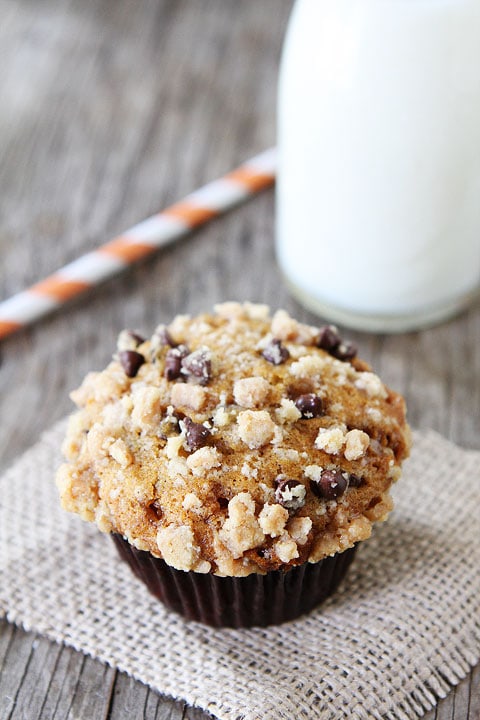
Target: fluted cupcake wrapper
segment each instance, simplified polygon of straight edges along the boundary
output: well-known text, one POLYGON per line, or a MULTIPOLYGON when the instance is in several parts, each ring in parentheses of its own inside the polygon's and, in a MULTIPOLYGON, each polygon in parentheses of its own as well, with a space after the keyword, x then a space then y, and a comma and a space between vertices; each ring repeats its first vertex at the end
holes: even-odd
POLYGON ((316 563, 305 563, 286 572, 282 570, 273 571, 263 575, 255 573, 245 577, 227 577, 177 570, 158 558, 145 551, 137 550, 120 535, 111 535, 121 557, 128 563, 135 574, 166 607, 188 619, 216 627, 241 627, 264 626, 286 622, 310 611, 333 593, 343 578, 354 557, 356 546, 316 563))

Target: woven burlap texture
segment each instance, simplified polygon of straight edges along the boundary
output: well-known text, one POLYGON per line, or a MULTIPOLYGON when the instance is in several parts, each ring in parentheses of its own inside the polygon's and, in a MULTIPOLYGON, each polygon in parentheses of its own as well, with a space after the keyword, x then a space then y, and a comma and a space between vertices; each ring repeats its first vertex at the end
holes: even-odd
POLYGON ((403 719, 420 717, 480 660, 480 452, 465 451, 432 432, 415 433, 412 455, 395 490, 396 509, 386 524, 378 526, 372 538, 363 543, 341 588, 321 609, 284 626, 247 630, 215 630, 181 620, 156 601, 117 556, 112 541, 94 527, 61 510, 53 477, 60 460, 59 449, 64 430, 63 422, 52 429, 0 479, 0 612, 11 621, 75 648, 120 669, 165 694, 199 706, 221 719, 280 720, 284 718, 361 719, 380 718, 403 719))

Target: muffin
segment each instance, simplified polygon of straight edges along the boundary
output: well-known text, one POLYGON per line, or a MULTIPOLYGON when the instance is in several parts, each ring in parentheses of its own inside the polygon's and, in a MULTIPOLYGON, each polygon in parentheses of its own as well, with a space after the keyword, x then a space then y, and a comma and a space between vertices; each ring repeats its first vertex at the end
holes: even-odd
POLYGON ((112 535, 121 555, 158 598, 185 617, 218 626, 266 625, 290 620, 314 607, 334 591, 351 562, 357 543, 370 537, 373 523, 385 520, 392 508, 390 487, 399 477, 401 463, 408 454, 410 438, 403 398, 386 386, 357 355, 355 346, 342 340, 335 326, 315 327, 300 323, 280 309, 271 316, 267 305, 227 302, 216 306, 211 314, 177 316, 169 325, 159 325, 149 340, 130 330, 122 331, 112 362, 101 372, 90 372, 71 398, 80 409, 71 416, 63 449, 66 460, 56 476, 63 507, 112 535))

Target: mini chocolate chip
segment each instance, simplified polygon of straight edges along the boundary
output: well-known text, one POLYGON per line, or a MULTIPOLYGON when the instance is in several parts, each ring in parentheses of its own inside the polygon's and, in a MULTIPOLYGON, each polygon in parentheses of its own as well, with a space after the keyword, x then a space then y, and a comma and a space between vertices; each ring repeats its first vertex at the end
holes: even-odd
POLYGON ((173 417, 177 419, 178 420, 184 420, 186 416, 184 412, 180 409, 179 408, 175 408, 172 413, 173 417))
POLYGON ((306 490, 304 485, 300 482, 294 479, 287 479, 280 476, 275 481, 276 484, 275 495, 276 502, 289 510, 296 510, 302 507, 305 503, 306 490))
POLYGON ((137 344, 137 346, 142 344, 145 342, 145 338, 139 334, 131 330, 127 330, 128 334, 137 344))
POLYGON ((317 343, 318 347, 325 350, 338 359, 344 361, 348 361, 354 358, 357 354, 357 347, 352 343, 343 341, 336 327, 332 325, 327 325, 320 328, 320 334, 317 343))
POLYGON ((314 494, 327 500, 333 500, 342 495, 348 487, 348 474, 338 470, 323 470, 318 481, 314 480, 311 481, 311 489, 314 494))
POLYGON ((137 347, 145 342, 145 338, 132 330, 125 329, 120 332, 117 341, 117 348, 118 352, 125 350, 130 350, 139 348, 137 347))
POLYGON ((301 394, 295 401, 296 408, 301 412, 303 418, 308 419, 321 416, 324 414, 323 400, 319 396, 313 393, 301 394))
POLYGON ((199 379, 201 385, 206 385, 211 380, 212 374, 212 368, 210 356, 210 351, 206 348, 200 348, 184 357, 181 364, 181 372, 189 376, 193 376, 199 379))
POLYGON ((266 547, 262 548, 256 548, 255 551, 258 557, 264 559, 270 559, 272 556, 272 548, 266 547))
POLYGON ((350 474, 349 477, 349 487, 351 487, 356 488, 361 486, 364 482, 363 478, 354 474, 350 474))
POLYGON ((118 357, 121 364, 127 376, 131 378, 136 376, 139 369, 145 362, 145 359, 143 355, 133 350, 123 350, 118 353, 118 357))
POLYGON ((284 363, 290 356, 288 349, 282 345, 281 341, 277 338, 273 338, 270 342, 265 348, 262 353, 263 357, 269 362, 275 365, 279 365, 284 363))
POLYGON ((332 349, 332 355, 338 359, 344 361, 348 361, 352 359, 356 356, 358 351, 357 347, 354 343, 342 341, 333 351, 332 349))
POLYGON ((182 360, 188 355, 189 351, 185 345, 180 345, 176 347, 169 349, 166 355, 165 360, 164 376, 170 381, 174 380, 180 377, 182 368, 182 360))
POLYGON ((186 444, 189 450, 196 451, 207 444, 211 436, 211 432, 204 425, 194 422, 186 416, 183 421, 186 429, 186 444))
POLYGON ((161 506, 157 500, 154 500, 151 504, 147 505, 147 511, 150 511, 150 515, 153 516, 151 520, 157 521, 161 519, 163 515, 163 510, 161 506))
POLYGON ((160 436, 165 439, 174 435, 178 435, 178 419, 173 415, 166 415, 160 422, 158 427, 160 436))
POLYGON ((177 347, 177 343, 174 342, 166 326, 164 325, 159 325, 155 331, 155 335, 158 340, 159 344, 164 346, 177 347))
POLYGON ((336 327, 333 325, 327 325, 320 328, 320 333, 319 337, 317 341, 317 346, 320 348, 330 352, 340 345, 341 341, 341 338, 336 327))

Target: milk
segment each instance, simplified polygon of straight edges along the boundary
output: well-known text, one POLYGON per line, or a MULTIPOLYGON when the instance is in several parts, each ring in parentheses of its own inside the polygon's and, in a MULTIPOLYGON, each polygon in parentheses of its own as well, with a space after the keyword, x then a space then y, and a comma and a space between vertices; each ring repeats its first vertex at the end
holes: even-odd
POLYGON ((328 318, 362 329, 393 331, 413 329, 444 318, 465 306, 478 290, 480 279, 480 0, 297 0, 286 36, 279 83, 278 130, 279 160, 277 191, 277 257, 290 288, 304 304, 328 318))

